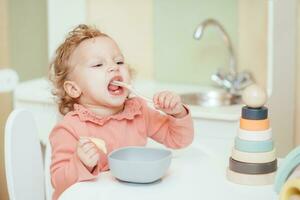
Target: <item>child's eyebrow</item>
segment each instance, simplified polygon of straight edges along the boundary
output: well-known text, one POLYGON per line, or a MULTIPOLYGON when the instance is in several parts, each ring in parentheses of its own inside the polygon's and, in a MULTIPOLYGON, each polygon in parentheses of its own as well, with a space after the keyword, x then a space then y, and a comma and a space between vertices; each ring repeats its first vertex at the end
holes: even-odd
POLYGON ((121 54, 117 54, 119 55, 114 56, 114 58, 120 58, 124 59, 124 56, 121 54))
POLYGON ((112 56, 115 57, 124 57, 121 51, 118 51, 116 50, 112 52, 112 56))

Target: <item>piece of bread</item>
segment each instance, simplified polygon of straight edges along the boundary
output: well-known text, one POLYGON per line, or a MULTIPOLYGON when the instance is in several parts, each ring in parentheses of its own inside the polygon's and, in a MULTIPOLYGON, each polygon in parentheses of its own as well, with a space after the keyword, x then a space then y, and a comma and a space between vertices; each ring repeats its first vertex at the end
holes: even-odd
POLYGON ((85 137, 87 138, 93 142, 97 147, 99 149, 105 153, 106 155, 107 151, 105 142, 101 139, 93 137, 85 137))

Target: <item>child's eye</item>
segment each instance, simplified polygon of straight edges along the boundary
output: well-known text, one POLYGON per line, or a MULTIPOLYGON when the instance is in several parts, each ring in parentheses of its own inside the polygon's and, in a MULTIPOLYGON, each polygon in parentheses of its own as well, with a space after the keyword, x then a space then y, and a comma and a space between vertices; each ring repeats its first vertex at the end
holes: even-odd
POLYGON ((123 65, 125 63, 122 61, 117 62, 118 65, 123 65))
POLYGON ((102 64, 98 64, 93 66, 91 67, 102 67, 104 65, 102 64))

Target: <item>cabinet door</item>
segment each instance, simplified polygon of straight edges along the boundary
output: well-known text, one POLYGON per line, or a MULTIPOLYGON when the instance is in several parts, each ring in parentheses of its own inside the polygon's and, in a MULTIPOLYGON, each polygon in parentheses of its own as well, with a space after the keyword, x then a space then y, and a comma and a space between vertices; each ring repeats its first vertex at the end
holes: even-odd
POLYGON ((195 138, 195 142, 200 142, 204 139, 208 139, 227 140, 233 140, 237 133, 238 127, 238 121, 234 121, 214 120, 210 119, 194 118, 195 138))

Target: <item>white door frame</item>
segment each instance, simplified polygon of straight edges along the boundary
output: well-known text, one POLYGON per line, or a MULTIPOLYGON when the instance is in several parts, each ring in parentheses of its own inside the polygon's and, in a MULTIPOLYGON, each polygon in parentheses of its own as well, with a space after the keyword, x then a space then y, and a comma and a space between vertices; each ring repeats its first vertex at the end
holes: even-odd
POLYGON ((56 48, 62 43, 68 32, 70 32, 76 26, 81 23, 86 23, 86 15, 87 17, 86 8, 86 0, 47 0, 47 7, 48 29, 48 59, 51 60, 54 55, 56 48))
POLYGON ((273 136, 275 141, 275 145, 279 156, 285 156, 294 146, 295 105, 296 71, 297 57, 296 53, 297 47, 297 37, 296 33, 297 27, 297 0, 268 0, 268 67, 267 88, 270 99, 268 103, 272 129, 273 127, 273 136))

